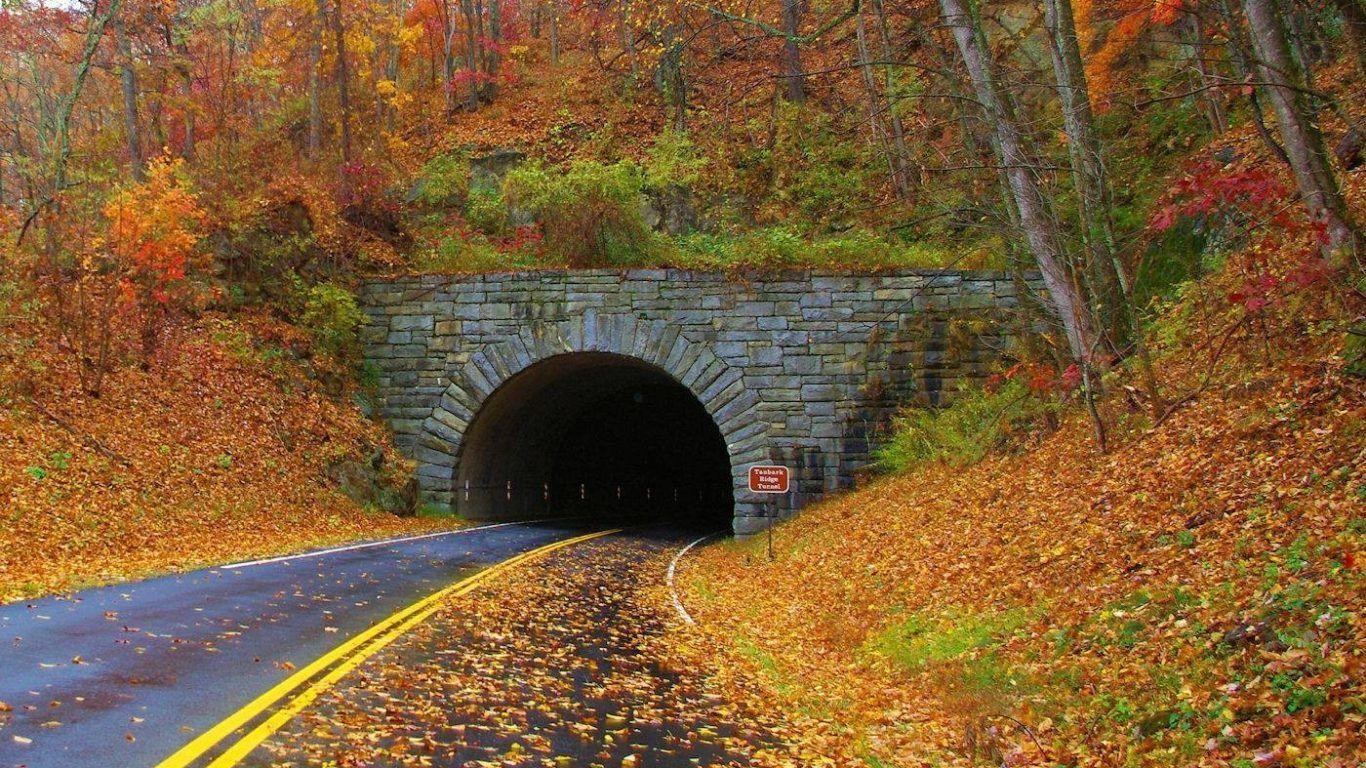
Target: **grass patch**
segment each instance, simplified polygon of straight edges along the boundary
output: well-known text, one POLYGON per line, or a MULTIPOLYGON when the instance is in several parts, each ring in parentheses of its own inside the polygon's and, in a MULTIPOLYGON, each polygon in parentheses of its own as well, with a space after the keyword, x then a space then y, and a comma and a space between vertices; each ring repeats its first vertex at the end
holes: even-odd
POLYGON ((797 689, 784 672, 776 659, 769 653, 747 638, 740 638, 737 642, 737 648, 742 655, 756 665, 761 671, 773 684, 778 691, 785 696, 792 696, 797 689))
POLYGON ((964 389, 949 406, 941 409, 907 408, 895 421, 891 440, 877 452, 879 463, 886 470, 904 472, 923 465, 941 461, 957 466, 970 466, 1006 444, 1011 436, 1033 424, 1048 410, 1057 406, 1031 393, 1024 383, 1011 379, 993 392, 978 388, 964 389))
MULTIPOLYGON (((735 234, 693 233, 676 238, 672 261, 683 267, 705 270, 808 268, 829 268, 856 265, 869 269, 908 269, 945 267, 961 257, 959 252, 927 243, 902 241, 865 229, 855 228, 836 234, 808 236, 789 226, 772 226, 735 234)), ((971 267, 979 268, 1004 268, 994 250, 973 255, 971 267)))
POLYGON ((956 612, 935 616, 914 614, 891 626, 868 640, 868 649, 908 669, 919 670, 933 663, 954 660, 971 651, 995 647, 1011 637, 1027 623, 1030 617, 1029 612, 1020 608, 997 613, 956 612))

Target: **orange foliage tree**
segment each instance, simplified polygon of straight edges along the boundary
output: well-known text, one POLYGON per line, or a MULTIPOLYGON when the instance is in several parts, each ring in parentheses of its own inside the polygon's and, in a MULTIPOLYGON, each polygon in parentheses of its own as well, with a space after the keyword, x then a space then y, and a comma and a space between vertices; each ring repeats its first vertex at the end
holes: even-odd
POLYGON ((207 217, 199 202, 182 178, 180 160, 158 160, 148 168, 146 182, 123 187, 103 207, 109 225, 102 244, 121 277, 121 287, 140 317, 142 351, 144 365, 153 354, 166 321, 174 311, 190 308, 196 298, 189 277, 205 260, 198 248, 207 217))
MULTIPOLYGON (((1169 26, 1178 20, 1185 9, 1184 0, 1118 0, 1108 3, 1108 15, 1117 16, 1117 20, 1099 45, 1093 48, 1097 33, 1096 24, 1098 12, 1095 0, 1079 0, 1073 5, 1079 41, 1083 50, 1094 50, 1086 62, 1086 75, 1091 87, 1092 94, 1105 94, 1114 92, 1119 60, 1141 40, 1147 31, 1155 27, 1169 26)), ((1108 106, 1103 103, 1096 106, 1108 106)))

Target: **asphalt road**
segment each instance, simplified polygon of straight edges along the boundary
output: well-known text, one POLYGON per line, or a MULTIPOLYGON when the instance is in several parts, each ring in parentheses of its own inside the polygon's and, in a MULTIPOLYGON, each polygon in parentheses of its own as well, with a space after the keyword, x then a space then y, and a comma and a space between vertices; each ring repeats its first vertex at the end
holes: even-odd
POLYGON ((544 557, 533 566, 512 569, 432 615, 400 639, 371 656, 243 758, 240 767, 343 765, 394 768, 501 766, 507 768, 586 767, 681 768, 803 764, 784 761, 785 747, 774 726, 786 725, 776 713, 715 680, 704 664, 684 663, 668 628, 679 620, 660 593, 667 583, 667 561, 696 533, 658 524, 580 543, 544 557), (755 762, 761 750, 774 759, 755 762))
POLYGON ((0 713, 0 768, 152 766, 306 664, 403 607, 493 563, 583 531, 569 525, 521 524, 477 529, 218 568, 85 591, 72 596, 0 606, 0 700, 13 710, 0 713))

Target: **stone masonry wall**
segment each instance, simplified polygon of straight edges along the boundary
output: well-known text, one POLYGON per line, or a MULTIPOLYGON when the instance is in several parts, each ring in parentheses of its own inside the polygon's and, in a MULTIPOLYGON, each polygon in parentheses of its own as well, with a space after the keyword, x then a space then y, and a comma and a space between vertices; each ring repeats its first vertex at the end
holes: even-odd
POLYGON ((749 464, 777 462, 794 468, 794 493, 781 502, 785 514, 829 492, 852 486, 865 470, 896 409, 905 402, 938 405, 965 379, 981 378, 1009 340, 1027 284, 997 272, 910 271, 873 275, 799 272, 751 277, 659 269, 510 272, 470 276, 417 276, 371 281, 361 290, 361 304, 371 320, 363 332, 366 359, 377 366, 381 415, 394 427, 401 450, 419 462, 419 480, 427 503, 449 508, 462 435, 486 397, 502 383, 541 358, 576 351, 600 351, 631 355, 661 368, 692 391, 717 421, 730 452, 735 483, 737 534, 761 529, 764 499, 751 496, 744 485, 749 464))

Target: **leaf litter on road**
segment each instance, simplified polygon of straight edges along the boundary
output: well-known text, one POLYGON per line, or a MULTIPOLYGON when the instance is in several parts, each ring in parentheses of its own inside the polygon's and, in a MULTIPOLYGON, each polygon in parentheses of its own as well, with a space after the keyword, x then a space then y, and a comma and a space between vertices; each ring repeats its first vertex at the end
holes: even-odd
POLYGON ((712 669, 682 661, 664 637, 671 620, 661 596, 664 568, 671 553, 669 543, 616 536, 576 547, 503 575, 471 594, 454 600, 409 635, 380 652, 258 750, 255 759, 277 765, 312 765, 326 760, 342 766, 387 765, 602 767, 809 765, 790 754, 782 720, 718 684, 712 669))

